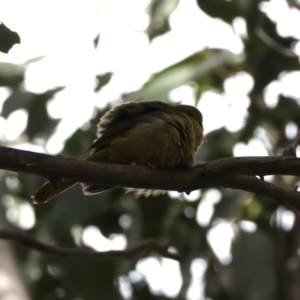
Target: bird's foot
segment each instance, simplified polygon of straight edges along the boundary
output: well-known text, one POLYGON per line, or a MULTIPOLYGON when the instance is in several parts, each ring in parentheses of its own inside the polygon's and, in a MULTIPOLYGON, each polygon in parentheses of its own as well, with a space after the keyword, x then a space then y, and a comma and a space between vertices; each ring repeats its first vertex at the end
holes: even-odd
POLYGON ((153 170, 157 170, 156 169, 155 165, 151 162, 147 162, 138 164, 136 165, 140 166, 144 166, 149 168, 153 170))

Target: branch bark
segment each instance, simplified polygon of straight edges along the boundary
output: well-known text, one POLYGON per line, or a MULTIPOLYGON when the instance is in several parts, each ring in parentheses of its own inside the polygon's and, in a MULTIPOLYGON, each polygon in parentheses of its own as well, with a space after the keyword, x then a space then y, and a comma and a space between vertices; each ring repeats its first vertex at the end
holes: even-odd
MULTIPOLYGON (((28 173, 38 175, 54 181, 62 178, 75 181, 110 186, 155 189, 175 190, 181 192, 186 191, 190 191, 210 186, 240 189, 272 198, 282 204, 286 204, 300 212, 300 194, 295 190, 289 190, 255 178, 255 176, 276 175, 275 174, 300 176, 300 158, 291 155, 264 157, 242 157, 226 158, 200 164, 191 170, 150 170, 149 168, 127 165, 119 165, 86 161, 75 158, 69 158, 61 156, 54 156, 15 149, 12 148, 0 147, 0 169, 28 173)), ((292 148, 296 148, 294 144, 292 148)))
POLYGON ((273 199, 282 205, 286 205, 300 213, 300 194, 294 189, 288 189, 281 187, 279 187, 271 183, 261 180, 254 176, 240 175, 234 175, 225 179, 221 185, 226 188, 234 188, 250 192, 273 199))
POLYGON ((98 252, 92 250, 74 249, 70 249, 52 246, 41 242, 24 233, 5 229, 0 229, 0 239, 11 240, 16 241, 25 246, 48 255, 64 258, 73 259, 91 259, 96 260, 119 259, 139 258, 140 257, 148 254, 149 252, 154 251, 160 254, 164 257, 170 258, 176 260, 180 260, 180 256, 176 253, 170 252, 168 251, 169 245, 165 243, 161 244, 154 240, 147 240, 132 248, 127 250, 114 250, 110 251, 98 252))

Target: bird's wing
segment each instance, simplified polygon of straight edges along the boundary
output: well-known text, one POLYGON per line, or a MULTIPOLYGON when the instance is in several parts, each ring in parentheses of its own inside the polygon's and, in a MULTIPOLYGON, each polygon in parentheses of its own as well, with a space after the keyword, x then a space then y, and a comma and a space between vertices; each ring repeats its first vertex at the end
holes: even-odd
POLYGON ((174 113, 171 106, 165 103, 157 101, 153 101, 151 102, 146 102, 134 103, 130 102, 117 106, 113 109, 109 111, 102 117, 100 122, 98 125, 98 134, 99 138, 94 141, 94 142, 87 151, 94 150, 92 151, 97 151, 108 145, 111 141, 121 134, 135 127, 137 123, 142 122, 147 122, 152 117, 156 117, 160 118, 163 112, 174 113))
POLYGON ((102 117, 100 122, 98 125, 98 136, 102 135, 103 132, 108 129, 113 127, 118 124, 134 119, 139 116, 153 112, 158 111, 162 111, 170 113, 174 111, 173 106, 159 101, 153 101, 149 102, 140 102, 138 103, 134 102, 130 102, 119 105, 115 107, 109 111, 102 117))

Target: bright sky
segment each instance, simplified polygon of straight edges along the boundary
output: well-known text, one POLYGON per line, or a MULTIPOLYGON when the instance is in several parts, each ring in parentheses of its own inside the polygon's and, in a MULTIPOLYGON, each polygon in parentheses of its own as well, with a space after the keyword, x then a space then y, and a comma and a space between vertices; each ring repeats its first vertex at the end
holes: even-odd
MULTIPOLYGON (((244 20, 238 17, 231 27, 220 20, 212 19, 199 10, 195 0, 182 0, 170 19, 171 31, 157 38, 150 44, 147 36, 144 32, 149 22, 149 16, 144 12, 149 0, 63 0, 42 1, 36 0, 1 0, 0 20, 21 36, 21 44, 13 47, 9 54, 0 54, 0 61, 21 64, 32 58, 44 57, 26 68, 25 89, 40 93, 58 86, 67 86, 64 90, 56 95, 49 103, 48 110, 51 117, 61 119, 54 134, 40 151, 56 154, 62 150, 65 140, 79 127, 89 120, 93 115, 94 107, 104 107, 109 101, 119 101, 122 93, 137 90, 155 73, 206 47, 227 49, 235 54, 243 54, 243 43, 241 38, 247 38, 247 33, 244 20), (113 71, 112 81, 97 94, 92 91, 95 85, 95 75, 113 71), (93 40, 100 31, 101 36, 98 48, 94 49, 93 40)), ((242 128, 245 122, 249 100, 247 95, 253 86, 253 78, 245 72, 241 72, 224 82, 225 94, 217 94, 211 91, 203 94, 199 106, 204 116, 204 125, 206 133, 224 126, 232 133, 242 128), (216 116, 216 105, 222 113, 216 116), (214 118, 209 117, 214 110, 214 118)), ((164 259, 160 261, 152 257, 141 260, 135 270, 146 278, 153 292, 176 297, 182 282, 178 263, 164 259), (159 277, 153 276, 153 272, 163 274, 159 277), (173 288, 169 285, 169 281, 176 282, 173 288)), ((289 8, 283 0, 270 0, 260 7, 277 23, 277 29, 280 34, 300 38, 300 14, 298 10, 289 8)), ((209 243, 223 263, 230 263, 230 246, 236 230, 229 221, 218 220, 208 234, 209 243), (220 247, 220 235, 223 239, 220 247)), ((266 102, 269 107, 275 107, 280 93, 300 99, 300 90, 295 88, 300 80, 300 72, 283 73, 265 89, 266 102)), ((22 109, 13 113, 5 120, 0 116, 0 137, 8 143, 16 140, 26 127, 27 112, 22 109)), ((121 235, 106 239, 97 228, 88 227, 84 230, 83 241, 98 250, 126 248, 126 238, 121 235)), ((35 226, 34 212, 30 204, 26 202, 22 208, 13 205, 13 199, 7 197, 3 200, 8 209, 8 219, 25 229, 35 226)), ((270 144, 263 129, 259 129, 247 145, 239 142, 234 148, 234 155, 267 155, 270 144)), ((199 225, 205 227, 209 223, 215 204, 221 199, 218 190, 212 189, 207 191, 195 214, 199 225)), ((193 282, 186 297, 192 300, 202 299, 203 287, 201 281, 207 265, 203 259, 196 259, 192 265, 193 282)), ((182 100, 187 104, 195 104, 195 89, 190 85, 183 85, 170 92, 170 100, 175 101, 182 100)), ((122 292, 126 297, 130 297, 130 286, 124 278, 119 280, 122 292)), ((292 140, 296 133, 296 124, 290 123, 286 129, 286 135, 292 140)), ((0 113, 3 102, 9 94, 9 89, 0 88, 0 113)), ((250 232, 254 230, 253 224, 241 223, 240 228, 250 232)), ((281 212, 277 217, 281 220, 291 220, 289 213, 281 212)), ((20 148, 38 149, 22 142, 20 148)), ((196 201, 200 192, 191 196, 187 201, 196 201)), ((300 53, 299 42, 294 48, 300 53)), ((15 184, 12 180, 6 184, 15 184)))

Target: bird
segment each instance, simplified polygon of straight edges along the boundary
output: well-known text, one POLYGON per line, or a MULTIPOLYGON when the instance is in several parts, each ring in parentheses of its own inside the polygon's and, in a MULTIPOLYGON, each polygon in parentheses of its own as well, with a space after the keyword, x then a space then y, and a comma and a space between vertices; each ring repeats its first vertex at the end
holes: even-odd
MULTIPOLYGON (((201 112, 193 106, 180 104, 170 104, 159 101, 145 101, 143 102, 126 102, 112 108, 104 114, 97 126, 97 138, 89 148, 79 157, 89 161, 119 164, 144 166, 154 170, 158 169, 193 168, 196 164, 195 156, 199 148, 206 139, 203 132, 203 118, 201 112)), ((60 179, 61 180, 55 182, 47 181, 31 195, 34 204, 45 203, 76 184, 77 182, 60 179)), ((81 183, 84 195, 91 195, 102 192, 113 187, 81 183)), ((126 188, 127 192, 133 191, 136 197, 143 196, 157 196, 166 192, 163 190, 126 188)))

